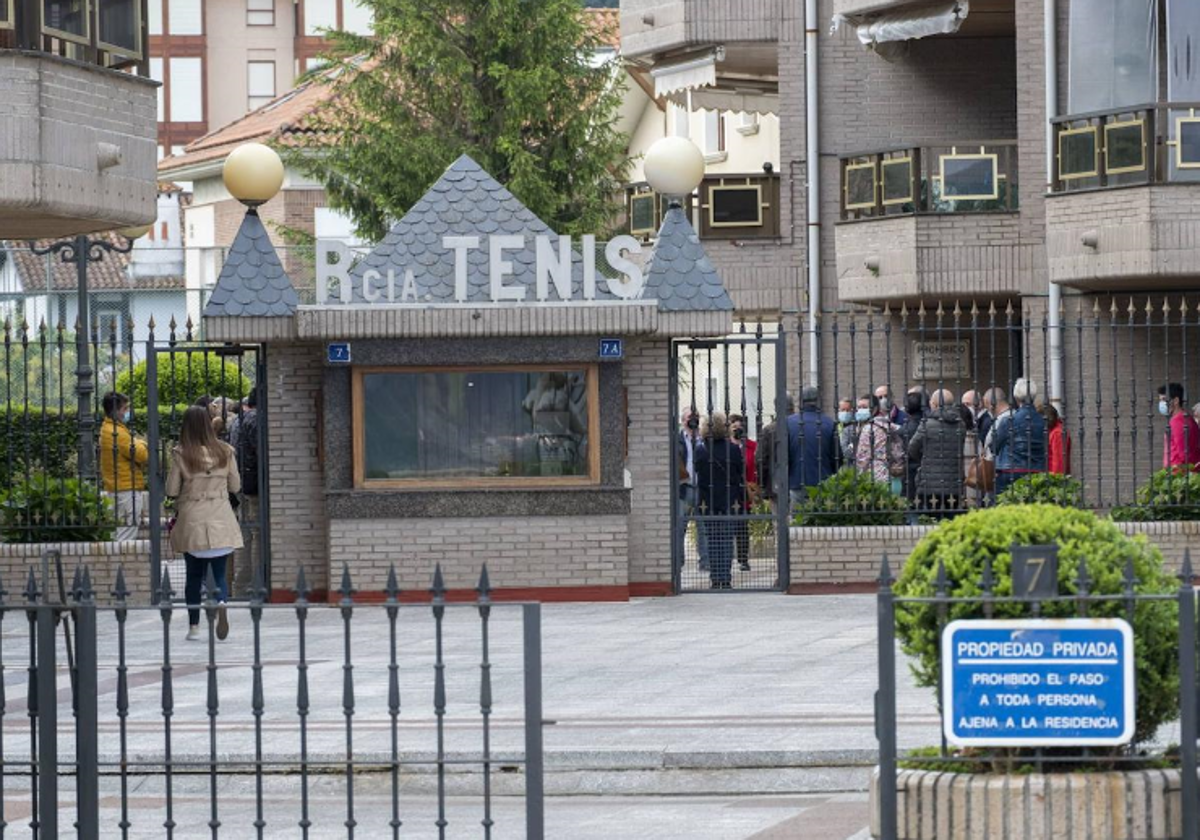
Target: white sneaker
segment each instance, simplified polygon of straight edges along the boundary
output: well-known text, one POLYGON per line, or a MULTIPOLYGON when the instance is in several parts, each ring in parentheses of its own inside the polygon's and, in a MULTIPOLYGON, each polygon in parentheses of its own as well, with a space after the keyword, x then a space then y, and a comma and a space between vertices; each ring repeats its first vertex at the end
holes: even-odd
POLYGON ((186 637, 187 641, 201 641, 199 625, 191 625, 188 630, 186 637))

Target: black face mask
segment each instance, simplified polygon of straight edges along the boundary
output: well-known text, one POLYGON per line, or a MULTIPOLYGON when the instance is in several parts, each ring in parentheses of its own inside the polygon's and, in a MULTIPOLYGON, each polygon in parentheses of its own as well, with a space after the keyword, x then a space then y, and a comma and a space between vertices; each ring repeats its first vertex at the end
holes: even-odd
POLYGON ((686 423, 687 428, 692 430, 696 430, 700 427, 700 422, 698 418, 693 416, 688 419, 686 423))
POLYGON ((741 439, 745 432, 741 429, 734 429, 731 434, 734 439, 741 439))

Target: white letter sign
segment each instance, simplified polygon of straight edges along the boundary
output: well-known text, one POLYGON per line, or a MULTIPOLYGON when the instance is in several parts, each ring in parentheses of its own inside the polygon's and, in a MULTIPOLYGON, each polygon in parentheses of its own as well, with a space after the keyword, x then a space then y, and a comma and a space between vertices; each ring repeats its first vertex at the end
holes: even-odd
POLYGON ((493 302, 510 301, 524 301, 526 294, 525 286, 504 286, 504 278, 514 270, 512 263, 503 259, 503 250, 508 249, 517 249, 525 246, 525 237, 520 235, 493 235, 489 236, 489 274, 491 298, 493 302))
POLYGON ((558 240, 558 255, 555 255, 550 236, 540 235, 536 239, 536 292, 538 301, 545 301, 549 299, 549 280, 553 282, 558 299, 565 301, 570 300, 572 293, 571 273, 572 263, 571 236, 560 236, 558 240))
POLYGON ((467 301, 468 292, 467 285, 467 252, 472 249, 478 248, 480 241, 478 236, 445 236, 443 240, 443 246, 453 249, 455 253, 455 300, 461 303, 467 301))
POLYGON ((621 235, 610 240, 605 249, 606 260, 611 267, 625 276, 624 281, 620 278, 607 278, 607 285, 612 294, 620 298, 628 300, 640 298, 644 288, 644 280, 641 266, 623 256, 626 251, 635 255, 641 253, 641 245, 633 236, 621 235))

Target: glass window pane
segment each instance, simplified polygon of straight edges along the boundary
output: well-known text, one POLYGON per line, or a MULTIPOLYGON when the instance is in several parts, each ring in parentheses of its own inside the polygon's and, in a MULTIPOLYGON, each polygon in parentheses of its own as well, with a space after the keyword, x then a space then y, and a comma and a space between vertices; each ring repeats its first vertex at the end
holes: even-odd
POLYGON ((170 121, 175 122, 203 122, 203 85, 202 81, 203 67, 201 58, 171 58, 169 62, 170 78, 170 121))
POLYGON ((169 28, 171 35, 198 35, 203 34, 202 5, 200 0, 168 0, 169 28))
POLYGON ((337 17, 336 0, 304 0, 304 35, 319 35, 323 29, 336 29, 337 23, 337 17))
POLYGON ((1125 171, 1143 171, 1146 167, 1144 128, 1145 123, 1141 120, 1122 124, 1110 124, 1105 126, 1106 169, 1110 174, 1125 171))
POLYGON ((1109 110, 1154 102, 1157 97, 1157 0, 1072 0, 1070 7, 1069 40, 1068 109, 1072 114, 1109 110))
POLYGON ((87 19, 87 6, 85 0, 45 0, 43 8, 44 12, 43 24, 47 28, 81 38, 86 38, 88 34, 87 19))
POLYGON ((1186 167, 1200 167, 1200 119, 1190 118, 1178 120, 1179 163, 1186 167))
POLYGON ((149 35, 159 35, 163 34, 162 28, 163 12, 162 0, 148 0, 147 9, 149 35))
POLYGON ((721 186, 711 188, 709 200, 711 204, 711 223, 715 226, 758 226, 762 224, 761 207, 761 191, 755 186, 735 187, 721 186))
POLYGON ((876 176, 874 163, 848 166, 845 171, 844 198, 846 209, 873 207, 875 203, 876 176))
POLYGON ((653 193, 633 196, 630 202, 630 231, 639 233, 652 232, 656 229, 655 208, 655 197, 653 193))
POLYGON ((99 0, 99 40, 105 44, 133 53, 139 53, 139 25, 137 9, 137 0, 99 0))
POLYGON ((1172 101, 1195 101, 1200 99, 1200 56, 1197 51, 1200 46, 1200 4, 1193 0, 1167 0, 1168 98, 1172 101))
MULTIPOLYGON (((149 62, 150 70, 150 75, 152 79, 161 83, 163 81, 163 58, 152 57, 149 62)), ((166 117, 164 106, 164 86, 161 84, 157 88, 157 108, 158 122, 166 122, 166 117)))
POLYGON ((588 437, 587 371, 566 369, 553 371, 448 371, 413 373, 367 373, 362 378, 363 470, 365 480, 585 477, 589 476, 588 437))
POLYGON ((247 64, 248 72, 248 94, 253 97, 273 97, 275 93, 275 62, 252 61, 247 64))
POLYGON ((343 0, 343 30, 362 35, 371 35, 373 30, 373 15, 369 8, 352 0, 343 0))
POLYGON ((974 199, 995 198, 997 194, 997 160, 991 155, 965 156, 947 156, 941 158, 942 189, 941 194, 943 199, 950 200, 970 198, 974 199))
POLYGON ((1076 131, 1064 131, 1059 134, 1059 177, 1065 179, 1089 177, 1097 172, 1097 132, 1094 126, 1076 131))
POLYGON ((912 201, 912 181, 911 172, 912 164, 910 159, 900 159, 893 161, 884 161, 881 166, 882 176, 882 200, 884 204, 894 204, 912 201))

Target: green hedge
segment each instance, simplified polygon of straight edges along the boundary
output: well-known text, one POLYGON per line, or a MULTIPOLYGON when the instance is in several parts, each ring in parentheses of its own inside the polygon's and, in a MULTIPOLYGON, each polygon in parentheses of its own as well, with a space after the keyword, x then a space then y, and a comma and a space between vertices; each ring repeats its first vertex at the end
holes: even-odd
POLYGON ((806 527, 844 527, 866 525, 902 525, 906 523, 907 502, 904 498, 893 493, 889 484, 875 481, 871 475, 860 473, 853 467, 846 467, 816 486, 808 488, 806 500, 795 507, 794 524, 806 527))
MULTIPOLYGON (((251 380, 243 374, 236 363, 225 361, 222 357, 202 352, 192 353, 179 352, 158 357, 158 396, 160 405, 189 405, 202 396, 221 396, 239 399, 248 395, 252 387, 251 380)), ((131 397, 135 408, 144 409, 148 405, 147 362, 140 362, 130 370, 118 375, 115 389, 131 397)))
POLYGON ((1200 473, 1175 466, 1160 470, 1137 490, 1134 505, 1113 508, 1112 516, 1116 521, 1177 521, 1200 520, 1200 473))
POLYGON ((36 473, 27 479, 10 486, 0 494, 0 540, 9 543, 72 542, 110 541, 115 534, 113 504, 95 485, 72 478, 56 478, 43 473, 36 473))
POLYGON ((1020 478, 998 495, 996 501, 998 505, 1027 504, 1053 504, 1066 507, 1080 507, 1083 502, 1083 487, 1079 480, 1068 476, 1050 473, 1035 473, 1020 478))
MULTIPOLYGON (((1042 504, 1005 506, 977 511, 944 523, 925 536, 910 554, 894 590, 898 596, 929 597, 935 595, 939 562, 945 566, 949 595, 954 598, 979 598, 986 558, 991 558, 997 598, 1012 595, 1010 545, 1059 545, 1058 595, 1076 595, 1080 563, 1086 563, 1092 595, 1123 595, 1125 566, 1131 560, 1138 594, 1175 594, 1179 584, 1163 567, 1162 554, 1141 535, 1129 538, 1111 521, 1081 510, 1042 504)), ((1153 737, 1159 726, 1176 718, 1178 711, 1177 603, 1173 600, 1138 602, 1133 621, 1137 687, 1136 740, 1143 741, 1153 737)), ((931 603, 897 604, 897 630, 905 652, 916 659, 911 668, 919 685, 937 689, 941 654, 939 605, 931 603)), ((945 621, 985 618, 982 602, 950 602, 945 621)), ((1125 602, 1120 599, 1091 602, 1090 616, 1127 618, 1125 602)), ((1079 613, 1076 602, 1044 602, 1041 615, 1048 618, 1072 617, 1079 613)), ((994 618, 1029 617, 1029 607, 1021 602, 994 602, 994 618)))

